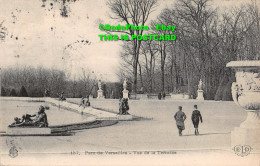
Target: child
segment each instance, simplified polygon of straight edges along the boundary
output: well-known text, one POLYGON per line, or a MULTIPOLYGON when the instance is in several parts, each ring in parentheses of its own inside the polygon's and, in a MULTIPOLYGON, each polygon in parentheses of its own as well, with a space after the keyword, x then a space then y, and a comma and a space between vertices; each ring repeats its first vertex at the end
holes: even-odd
POLYGON ((195 135, 199 135, 198 129, 199 121, 201 121, 201 124, 203 122, 202 117, 199 110, 197 110, 197 105, 194 105, 194 109, 195 109, 192 113, 192 117, 191 117, 195 130, 195 135))

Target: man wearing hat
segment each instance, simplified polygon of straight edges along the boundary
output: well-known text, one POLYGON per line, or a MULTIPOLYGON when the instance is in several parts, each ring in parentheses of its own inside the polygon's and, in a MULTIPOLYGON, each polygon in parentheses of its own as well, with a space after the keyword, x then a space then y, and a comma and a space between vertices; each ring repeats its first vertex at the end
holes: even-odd
POLYGON ((176 124, 179 131, 179 136, 182 136, 182 130, 186 129, 185 128, 184 122, 186 118, 186 116, 184 112, 182 112, 182 106, 177 107, 179 108, 179 111, 176 112, 174 116, 175 120, 176 120, 176 124))
POLYGON ((200 120, 202 124, 202 121, 203 123, 202 117, 199 110, 197 110, 197 105, 194 105, 194 112, 193 110, 191 119, 193 123, 195 130, 195 135, 199 135, 198 127, 199 123, 200 120))

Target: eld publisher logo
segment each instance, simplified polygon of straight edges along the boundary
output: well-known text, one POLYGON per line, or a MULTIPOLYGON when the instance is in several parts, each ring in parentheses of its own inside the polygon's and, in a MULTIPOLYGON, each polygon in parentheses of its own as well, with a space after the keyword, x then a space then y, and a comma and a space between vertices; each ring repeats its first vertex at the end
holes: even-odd
POLYGON ((241 146, 242 145, 238 145, 233 148, 233 149, 235 153, 239 156, 243 157, 248 155, 248 153, 249 155, 252 149, 249 145, 245 145, 241 146))
POLYGON ((14 145, 12 148, 11 146, 11 149, 9 151, 9 156, 13 158, 17 157, 18 155, 18 151, 14 145))

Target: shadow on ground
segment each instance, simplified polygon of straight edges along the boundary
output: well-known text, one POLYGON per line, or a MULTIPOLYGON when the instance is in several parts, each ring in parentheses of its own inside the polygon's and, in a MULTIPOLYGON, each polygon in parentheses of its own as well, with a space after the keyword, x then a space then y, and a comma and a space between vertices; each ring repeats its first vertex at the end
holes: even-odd
POLYGON ((208 133, 196 135, 194 134, 182 135, 183 136, 198 136, 211 135, 225 134, 230 134, 232 132, 227 132, 225 133, 208 133))

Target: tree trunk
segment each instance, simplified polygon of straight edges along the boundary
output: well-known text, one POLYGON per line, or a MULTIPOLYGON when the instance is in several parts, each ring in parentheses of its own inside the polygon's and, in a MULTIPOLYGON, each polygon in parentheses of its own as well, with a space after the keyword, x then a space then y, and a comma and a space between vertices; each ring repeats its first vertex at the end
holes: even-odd
POLYGON ((164 43, 161 49, 161 92, 164 92, 165 88, 165 66, 166 52, 166 46, 164 43))
POLYGON ((143 85, 142 72, 141 66, 139 62, 138 63, 139 69, 139 73, 141 85, 141 87, 145 87, 143 85))
POLYGON ((137 59, 134 60, 133 71, 133 80, 134 78, 133 83, 133 92, 136 93, 137 91, 137 73, 138 75, 137 70, 137 59))

